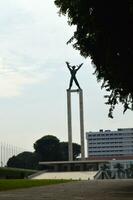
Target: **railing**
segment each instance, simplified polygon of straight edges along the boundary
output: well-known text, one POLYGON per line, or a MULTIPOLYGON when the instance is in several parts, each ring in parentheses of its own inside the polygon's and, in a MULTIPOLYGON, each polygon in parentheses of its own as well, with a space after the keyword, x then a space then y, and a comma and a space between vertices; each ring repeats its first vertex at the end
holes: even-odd
POLYGON ((20 153, 24 151, 24 149, 11 144, 9 144, 5 142, 0 142, 0 167, 2 167, 6 166, 8 159, 12 157, 13 156, 15 156, 20 153))

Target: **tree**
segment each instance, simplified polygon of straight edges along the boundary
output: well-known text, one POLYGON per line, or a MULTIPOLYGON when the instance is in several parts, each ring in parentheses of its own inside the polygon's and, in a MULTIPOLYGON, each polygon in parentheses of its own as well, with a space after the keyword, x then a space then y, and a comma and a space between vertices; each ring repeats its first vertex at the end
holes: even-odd
POLYGON ((71 38, 67 43, 73 43, 74 48, 80 51, 80 54, 86 58, 91 57, 92 62, 95 69, 95 74, 98 81, 103 81, 102 88, 105 88, 107 92, 106 96, 107 100, 106 104, 110 105, 109 113, 109 117, 113 118, 113 111, 117 103, 122 103, 124 108, 124 112, 128 109, 133 110, 133 83, 132 79, 133 69, 133 31, 132 27, 133 21, 133 1, 131 0, 116 1, 112 0, 100 0, 102 1, 94 0, 55 0, 56 7, 59 7, 59 14, 67 14, 68 20, 69 25, 76 25, 76 30, 71 38))
POLYGON ((54 136, 50 135, 46 135, 35 142, 34 145, 35 152, 41 155, 41 160, 44 161, 58 161, 60 158, 59 153, 60 155, 60 143, 58 138, 54 136))
POLYGON ((37 169, 39 168, 38 163, 40 158, 38 154, 30 152, 23 152, 21 153, 16 156, 11 157, 8 161, 7 164, 8 167, 22 168, 27 169, 37 169))
MULTIPOLYGON (((46 135, 35 142, 34 146, 35 152, 39 154, 41 157, 41 161, 55 161, 68 160, 68 142, 60 142, 58 138, 54 136, 50 135, 46 135)), ((73 159, 77 159, 76 158, 80 153, 80 145, 73 143, 73 159)))
MULTIPOLYGON (((68 159, 68 142, 60 142, 60 147, 61 159, 59 160, 67 161, 68 159)), ((77 157, 77 155, 78 157, 81 152, 81 148, 79 144, 73 143, 72 142, 73 150, 73 157, 74 161, 77 157)))
MULTIPOLYGON (((68 160, 68 142, 60 142, 58 138, 52 135, 46 135, 38 140, 33 144, 34 146, 35 151, 33 152, 23 152, 17 155, 10 158, 9 159, 7 163, 7 166, 10 167, 20 168, 29 169, 43 169, 46 167, 39 165, 40 160, 41 161, 64 161, 68 160)), ((73 143, 73 158, 76 159, 76 158, 80 153, 80 145, 73 143)))

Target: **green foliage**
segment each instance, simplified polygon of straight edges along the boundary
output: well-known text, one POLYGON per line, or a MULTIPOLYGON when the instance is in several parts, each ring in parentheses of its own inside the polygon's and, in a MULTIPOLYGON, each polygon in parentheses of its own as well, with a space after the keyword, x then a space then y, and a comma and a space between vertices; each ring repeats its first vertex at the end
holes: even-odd
MULTIPOLYGON (((68 160, 68 142, 60 142, 60 147, 61 159, 59 160, 66 161, 68 160)), ((79 157, 80 151, 81 153, 81 148, 79 144, 73 143, 73 159, 75 160, 78 155, 79 157)))
POLYGON ((73 158, 74 160, 78 157, 81 152, 81 146, 80 145, 76 143, 72 143, 73 147, 73 158))
POLYGON ((28 177, 28 176, 33 174, 34 173, 38 171, 34 170, 27 170, 23 169, 11 168, 2 167, 1 169, 0 167, 0 179, 22 179, 28 177))
POLYGON ((25 168, 23 169, 37 169, 38 167, 38 163, 40 159, 40 155, 36 153, 28 152, 23 152, 21 153, 16 156, 11 157, 8 161, 7 164, 8 167, 25 168))
MULTIPOLYGON (((68 142, 60 142, 58 138, 54 136, 50 135, 46 135, 48 136, 45 136, 36 141, 34 145, 35 151, 37 153, 41 155, 41 160, 44 161, 59 161, 64 160, 62 161, 68 160, 68 142)), ((76 159, 76 158, 80 153, 80 145, 73 143, 73 158, 76 159)))
POLYGON ((57 137, 50 135, 46 135, 48 136, 45 136, 36 141, 34 145, 35 152, 41 155, 41 160, 46 161, 55 161, 59 160, 60 145, 59 140, 57 137))
POLYGON ((27 188, 41 186, 56 184, 65 183, 70 182, 70 180, 0 180, 0 191, 10 190, 12 189, 27 188))
MULTIPOLYGON (((46 135, 35 142, 33 146, 34 146, 35 152, 23 152, 17 155, 12 157, 8 160, 7 165, 9 167, 21 168, 26 169, 33 169, 40 170, 45 168, 39 164, 39 161, 64 161, 68 160, 68 142, 60 142, 58 138, 54 136, 50 135, 46 135)), ((79 157, 80 151, 81 153, 80 147, 81 146, 73 142, 73 157, 75 160, 78 155, 79 157)))
POLYGON ((132 82, 133 66, 133 36, 132 38, 133 32, 132 26, 133 22, 133 1, 129 0, 118 1, 110 0, 107 1, 103 0, 100 1, 96 0, 55 0, 55 4, 59 7, 59 14, 67 14, 68 20, 69 25, 76 25, 76 30, 73 35, 69 42, 73 43, 73 47, 78 50, 79 50, 81 55, 85 57, 91 57, 93 64, 95 68, 95 74, 98 81, 103 81, 102 88, 105 88, 108 93, 109 94, 104 97, 108 98, 106 104, 110 105, 109 117, 113 118, 113 111, 115 107, 118 103, 122 103, 124 108, 124 112, 128 109, 133 110, 133 86, 132 82))

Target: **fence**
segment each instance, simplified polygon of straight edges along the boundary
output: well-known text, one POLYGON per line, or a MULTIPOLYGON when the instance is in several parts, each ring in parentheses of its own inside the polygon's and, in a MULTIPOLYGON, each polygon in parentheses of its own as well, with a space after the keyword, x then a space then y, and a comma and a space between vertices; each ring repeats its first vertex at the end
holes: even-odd
POLYGON ((0 167, 2 167, 6 166, 8 159, 12 157, 13 156, 15 156, 24 151, 24 149, 19 147, 15 146, 14 145, 3 142, 0 142, 0 167))

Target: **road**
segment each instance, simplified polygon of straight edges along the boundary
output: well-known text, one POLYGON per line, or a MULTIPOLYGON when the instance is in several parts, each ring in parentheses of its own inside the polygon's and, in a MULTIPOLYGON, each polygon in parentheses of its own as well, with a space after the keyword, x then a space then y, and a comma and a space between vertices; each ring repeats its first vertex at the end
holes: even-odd
POLYGON ((0 192, 0 200, 133 200, 133 180, 98 180, 94 181, 84 181, 74 182, 56 185, 46 186, 37 187, 26 189, 22 189, 12 190, 4 192, 0 192))

